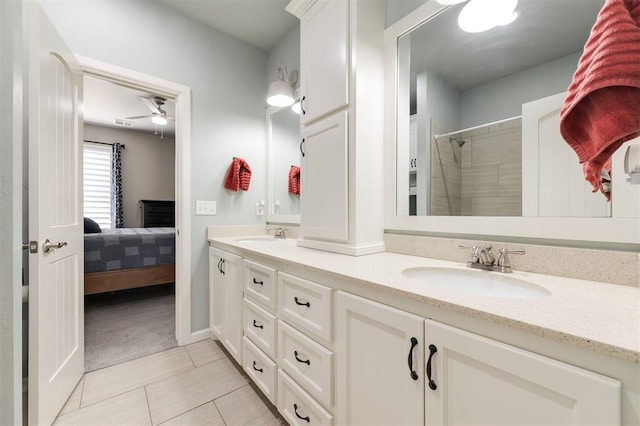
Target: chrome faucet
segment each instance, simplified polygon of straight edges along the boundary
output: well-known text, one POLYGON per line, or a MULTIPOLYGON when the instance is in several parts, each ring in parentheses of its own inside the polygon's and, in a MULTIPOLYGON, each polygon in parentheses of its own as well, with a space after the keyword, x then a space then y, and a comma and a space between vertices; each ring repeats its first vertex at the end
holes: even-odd
POLYGON ((270 226, 270 227, 265 228, 267 232, 273 230, 274 232, 274 238, 283 239, 287 238, 286 237, 285 233, 286 229, 287 228, 270 226))
POLYGON ((499 250, 499 256, 497 260, 490 244, 486 244, 483 246, 474 245, 472 246, 460 245, 460 247, 471 249, 467 263, 467 266, 471 268, 508 273, 513 272, 508 254, 510 253, 517 254, 525 254, 525 249, 508 249, 504 248, 499 250))

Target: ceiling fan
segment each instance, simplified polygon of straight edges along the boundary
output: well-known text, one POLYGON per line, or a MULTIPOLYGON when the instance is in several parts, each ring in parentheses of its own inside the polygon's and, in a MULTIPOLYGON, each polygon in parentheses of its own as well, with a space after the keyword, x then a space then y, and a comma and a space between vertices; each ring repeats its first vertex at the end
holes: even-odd
POLYGON ((175 120, 175 117, 167 115, 165 110, 161 107, 165 104, 166 99, 157 96, 152 99, 140 96, 139 99, 151 110, 151 114, 139 116, 127 117, 125 118, 132 120, 146 118, 151 118, 151 121, 155 124, 162 126, 167 125, 168 119, 175 120))

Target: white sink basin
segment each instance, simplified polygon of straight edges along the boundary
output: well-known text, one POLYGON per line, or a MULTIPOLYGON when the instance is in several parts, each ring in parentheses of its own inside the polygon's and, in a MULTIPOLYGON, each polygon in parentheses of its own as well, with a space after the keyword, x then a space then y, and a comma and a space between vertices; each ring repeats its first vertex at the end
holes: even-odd
POLYGON ((277 240, 272 236, 253 236, 251 237, 244 237, 236 239, 236 242, 244 242, 248 243, 259 242, 273 242, 277 240))
POLYGON ((464 270, 449 268, 434 268, 423 267, 419 268, 409 268, 402 271, 404 276, 429 288, 494 298, 528 299, 549 297, 552 293, 543 287, 532 283, 497 272, 470 270, 464 270))

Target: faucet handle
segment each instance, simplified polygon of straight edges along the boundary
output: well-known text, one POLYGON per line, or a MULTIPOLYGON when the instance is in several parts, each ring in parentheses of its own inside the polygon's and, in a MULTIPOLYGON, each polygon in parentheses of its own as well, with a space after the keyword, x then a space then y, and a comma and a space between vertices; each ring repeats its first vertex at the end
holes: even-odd
POLYGON ((523 249, 508 249, 504 248, 499 250, 500 255, 496 263, 496 264, 501 270, 501 272, 505 272, 509 273, 512 272, 512 269, 508 255, 509 253, 522 255, 527 252, 523 249))
POLYGON ((460 249, 461 248, 465 248, 470 249, 469 257, 468 260, 468 264, 477 263, 479 263, 479 257, 478 252, 480 248, 479 246, 475 245, 467 245, 459 244, 460 249))

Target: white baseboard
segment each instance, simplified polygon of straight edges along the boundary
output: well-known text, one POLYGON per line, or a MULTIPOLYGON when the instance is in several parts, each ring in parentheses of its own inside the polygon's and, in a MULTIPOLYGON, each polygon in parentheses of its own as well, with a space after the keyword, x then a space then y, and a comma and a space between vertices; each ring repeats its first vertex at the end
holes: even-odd
POLYGON ((187 336, 186 337, 183 342, 183 345, 187 345, 211 338, 211 333, 210 329, 206 328, 208 329, 204 329, 194 332, 193 332, 187 336))

